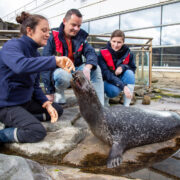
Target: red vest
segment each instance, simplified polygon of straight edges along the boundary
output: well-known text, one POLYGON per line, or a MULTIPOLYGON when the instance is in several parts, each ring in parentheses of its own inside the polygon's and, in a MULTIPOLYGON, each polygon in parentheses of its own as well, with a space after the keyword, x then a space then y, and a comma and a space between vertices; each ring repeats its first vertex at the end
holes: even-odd
MULTIPOLYGON (((115 71, 115 67, 113 59, 111 54, 108 49, 103 49, 99 51, 101 52, 101 53, 108 66, 110 69, 111 70, 115 71)), ((130 59, 130 52, 127 57, 123 60, 122 64, 128 64, 130 59)))
MULTIPOLYGON (((58 31, 54 31, 53 29, 52 33, 54 38, 56 50, 58 56, 63 56, 63 44, 59 39, 58 37, 59 33, 58 31)), ((81 52, 83 48, 83 43, 82 43, 77 51, 77 52, 81 52)), ((74 55, 76 52, 73 52, 74 55)))

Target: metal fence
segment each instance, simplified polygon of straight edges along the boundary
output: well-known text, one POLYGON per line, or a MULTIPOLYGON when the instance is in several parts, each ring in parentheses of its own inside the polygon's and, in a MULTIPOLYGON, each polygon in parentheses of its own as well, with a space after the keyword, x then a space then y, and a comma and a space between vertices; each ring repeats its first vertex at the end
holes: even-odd
MULTIPOLYGON (((126 40, 133 40, 133 43, 125 43, 128 45, 135 56, 136 64, 137 67, 136 72, 136 84, 144 85, 147 86, 151 87, 152 73, 152 38, 146 37, 138 37, 126 36, 126 40), (143 40, 143 43, 136 43, 140 41, 138 40, 143 40)), ((109 39, 110 39, 110 35, 95 35, 90 34, 87 40, 88 40, 89 44, 90 44, 94 47, 97 53, 98 53, 100 48, 104 47, 109 39)), ((20 35, 19 30, 0 30, 0 43, 1 45, 12 37, 17 37, 20 35)))

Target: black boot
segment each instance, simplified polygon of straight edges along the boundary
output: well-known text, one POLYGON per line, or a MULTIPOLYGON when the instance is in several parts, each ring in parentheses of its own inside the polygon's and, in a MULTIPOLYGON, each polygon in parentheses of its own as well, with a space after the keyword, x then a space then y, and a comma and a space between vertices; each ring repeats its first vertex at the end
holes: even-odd
POLYGON ((34 114, 34 115, 38 120, 43 121, 47 121, 48 119, 47 115, 44 113, 40 113, 42 114, 34 114))
POLYGON ((16 131, 17 133, 17 128, 6 128, 1 130, 0 131, 0 141, 1 143, 5 143, 18 142, 17 135, 16 131))

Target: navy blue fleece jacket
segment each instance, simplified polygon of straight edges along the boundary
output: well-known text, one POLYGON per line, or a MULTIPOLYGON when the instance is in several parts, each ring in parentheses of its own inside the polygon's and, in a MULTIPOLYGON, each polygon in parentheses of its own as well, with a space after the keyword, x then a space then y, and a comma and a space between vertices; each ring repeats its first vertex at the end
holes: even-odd
POLYGON ((0 52, 0 107, 4 107, 18 105, 25 103, 29 101, 33 98, 42 105, 47 99, 39 86, 39 74, 41 71, 52 70, 56 68, 56 62, 54 56, 46 57, 41 57, 37 50, 38 48, 38 44, 32 40, 32 39, 25 35, 18 39, 13 39, 4 44, 3 48, 0 52))

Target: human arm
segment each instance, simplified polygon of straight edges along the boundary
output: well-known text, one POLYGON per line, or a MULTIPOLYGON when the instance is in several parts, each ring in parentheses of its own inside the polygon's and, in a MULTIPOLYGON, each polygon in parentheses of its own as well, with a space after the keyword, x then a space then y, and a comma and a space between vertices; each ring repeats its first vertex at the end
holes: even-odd
POLYGON ((40 76, 41 75, 37 74, 35 80, 35 82, 33 88, 34 88, 33 95, 33 99, 35 99, 38 103, 42 105, 42 104, 48 100, 44 93, 43 92, 40 86, 40 76))
POLYGON ((52 102, 48 100, 46 96, 44 94, 40 86, 39 85, 39 73, 36 77, 34 86, 33 99, 34 99, 41 104, 43 108, 47 108, 46 109, 49 114, 51 118, 51 122, 53 123, 57 121, 58 117, 58 114, 55 108, 51 105, 52 103, 52 102))
POLYGON ((83 72, 86 78, 90 81, 90 73, 93 66, 94 65, 88 64, 86 64, 83 69, 83 72))
POLYGON ((27 46, 23 44, 24 42, 23 43, 17 40, 10 40, 10 41, 6 43, 3 47, 1 51, 1 56, 2 60, 14 73, 19 74, 25 74, 38 73, 42 71, 55 69, 56 67, 56 61, 54 56, 42 57, 41 57, 36 54, 35 53, 35 57, 32 57, 31 54, 29 54, 31 51, 27 49, 27 46))
POLYGON ((98 58, 98 63, 101 69, 102 75, 104 80, 122 89, 123 91, 125 84, 120 80, 121 79, 117 77, 114 72, 110 71, 110 70, 107 65, 104 59, 101 54, 102 53, 99 53, 98 58))
POLYGON ((86 64, 91 64, 92 66, 92 68, 96 68, 98 63, 98 58, 96 53, 93 47, 86 41, 85 41, 83 45, 83 50, 82 52, 84 56, 86 59, 86 64))

